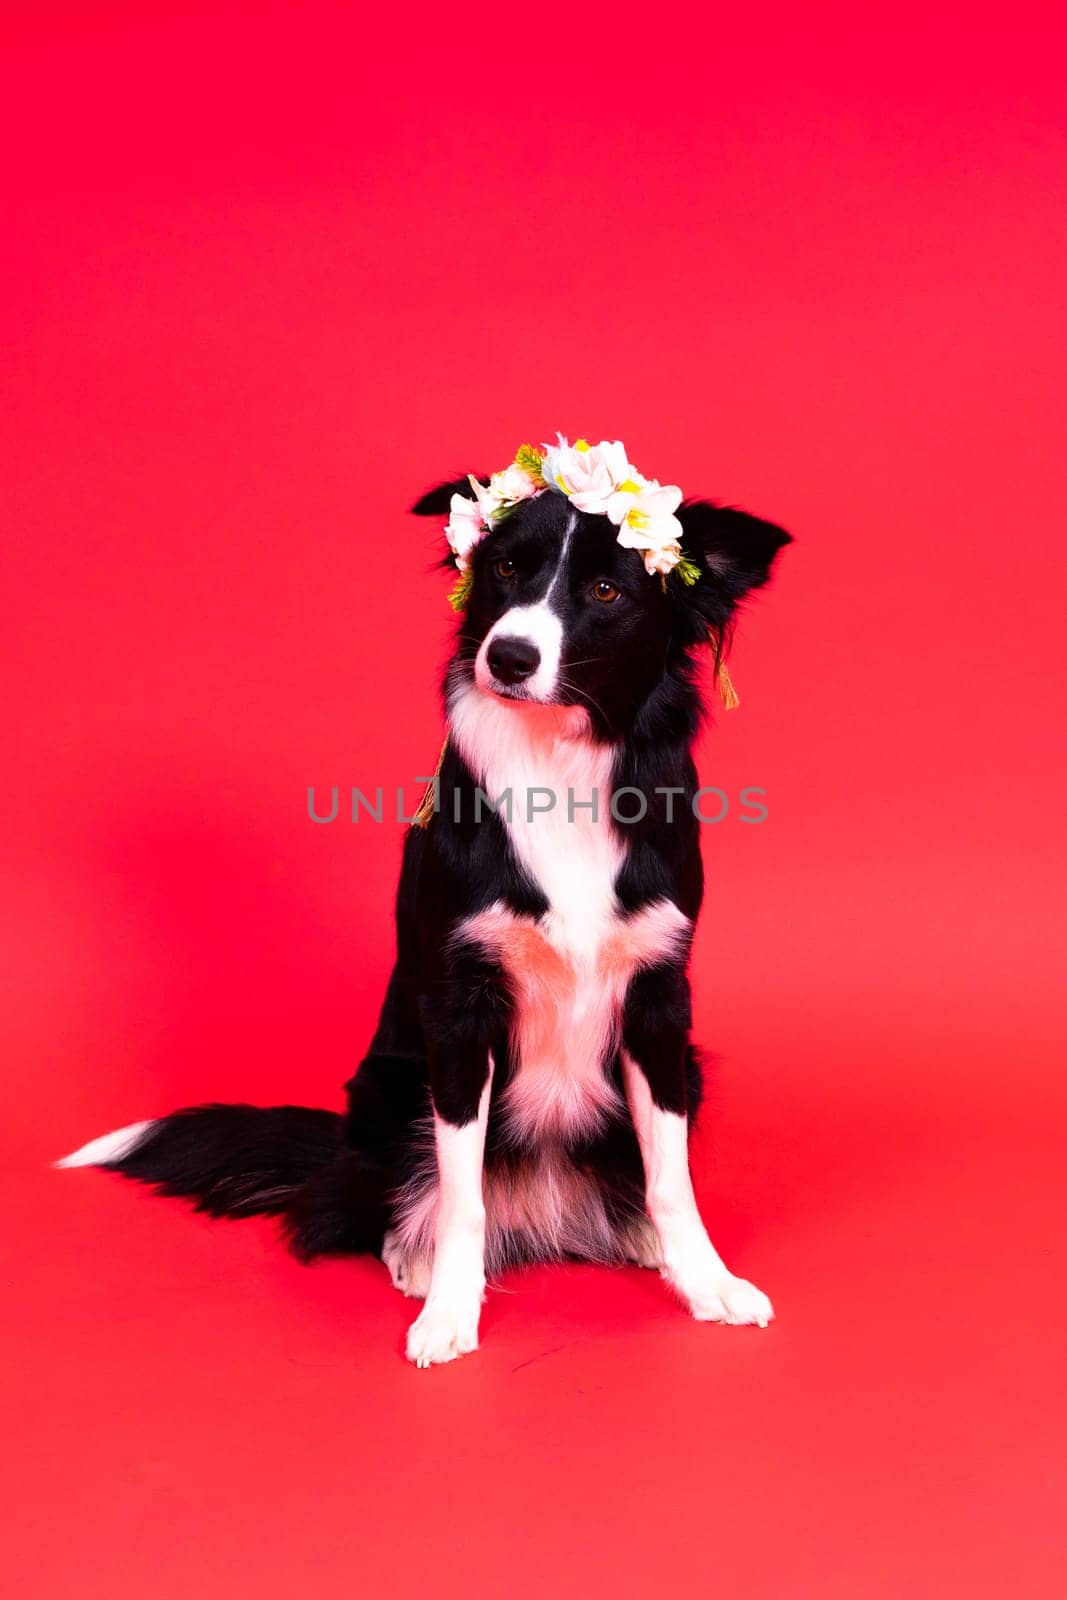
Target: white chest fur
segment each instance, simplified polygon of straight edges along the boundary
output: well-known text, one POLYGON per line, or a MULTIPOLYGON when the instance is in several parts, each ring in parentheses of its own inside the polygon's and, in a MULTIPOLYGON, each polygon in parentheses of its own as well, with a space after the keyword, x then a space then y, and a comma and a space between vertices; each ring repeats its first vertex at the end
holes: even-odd
POLYGON ((689 922, 671 901, 657 900, 630 917, 621 913, 614 886, 625 855, 624 828, 613 827, 609 811, 614 750, 587 738, 588 717, 582 709, 506 704, 471 689, 451 706, 452 736, 484 790, 494 802, 511 792, 510 821, 504 807, 500 813, 519 859, 550 905, 541 918, 519 916, 498 902, 468 920, 458 932, 497 955, 508 974, 516 999, 512 1043, 517 1065, 504 1100, 505 1115, 517 1140, 593 1131, 618 1106, 617 1095, 603 1068, 618 1041, 624 1000, 632 973, 673 953, 689 922), (596 791, 597 813, 588 808, 596 791))

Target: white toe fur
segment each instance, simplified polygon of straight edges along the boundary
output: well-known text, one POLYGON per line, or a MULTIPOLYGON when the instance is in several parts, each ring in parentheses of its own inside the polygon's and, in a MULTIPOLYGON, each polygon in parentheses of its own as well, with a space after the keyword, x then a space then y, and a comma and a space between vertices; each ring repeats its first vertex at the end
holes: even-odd
POLYGON ((55 1163, 57 1168, 73 1168, 91 1166, 105 1166, 119 1161, 135 1150, 155 1124, 153 1120, 144 1120, 98 1137, 55 1163))
POLYGON ((774 1318, 773 1307, 768 1297, 754 1285, 746 1280, 729 1275, 716 1281, 689 1298, 691 1312, 695 1319, 734 1325, 754 1325, 765 1329, 774 1318))
POLYGON ((419 1316, 409 1329, 407 1341, 407 1356, 419 1369, 450 1362, 477 1349, 480 1299, 475 1299, 473 1304, 438 1299, 428 1301, 419 1316))

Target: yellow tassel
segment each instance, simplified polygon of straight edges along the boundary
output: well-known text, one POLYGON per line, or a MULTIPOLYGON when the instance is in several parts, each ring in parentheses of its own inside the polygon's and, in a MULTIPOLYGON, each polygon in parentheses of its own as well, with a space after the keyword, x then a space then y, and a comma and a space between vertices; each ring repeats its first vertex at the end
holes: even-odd
POLYGON ((715 668, 715 685, 725 711, 737 709, 740 701, 725 661, 725 643, 718 629, 712 627, 709 631, 709 642, 711 646, 715 668))
POLYGON ((725 662, 719 662, 716 674, 716 685, 725 711, 735 710, 740 704, 740 700, 725 662))
POLYGON ((412 820, 413 824, 425 829, 435 813, 440 775, 448 742, 447 734, 442 744, 434 776, 427 787, 412 820))

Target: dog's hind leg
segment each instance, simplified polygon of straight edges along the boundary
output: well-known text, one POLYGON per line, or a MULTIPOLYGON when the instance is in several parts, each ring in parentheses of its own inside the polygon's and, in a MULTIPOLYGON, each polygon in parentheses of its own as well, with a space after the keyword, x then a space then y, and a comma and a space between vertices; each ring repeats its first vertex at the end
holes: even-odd
POLYGON ((392 1284, 406 1297, 425 1300, 430 1287, 432 1259, 429 1254, 411 1250, 406 1246, 400 1234, 392 1228, 385 1236, 382 1249, 382 1259, 388 1270, 392 1284))
POLYGON ((663 1266, 662 1252, 656 1230, 650 1219, 646 1217, 633 1220, 620 1230, 619 1238, 626 1261, 653 1270, 661 1270, 663 1266))

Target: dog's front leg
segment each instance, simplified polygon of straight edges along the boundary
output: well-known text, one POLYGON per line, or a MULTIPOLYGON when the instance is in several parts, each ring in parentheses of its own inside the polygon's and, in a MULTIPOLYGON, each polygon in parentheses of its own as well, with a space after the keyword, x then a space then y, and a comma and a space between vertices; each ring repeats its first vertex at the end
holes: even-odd
POLYGON ((407 1355, 419 1368, 446 1362, 477 1349, 479 1317, 484 1291, 485 1216, 482 1177, 490 1082, 488 1071, 474 1118, 457 1127, 435 1110, 434 1127, 438 1175, 438 1197, 434 1231, 434 1255, 428 1293, 422 1310, 408 1332, 407 1355))
POLYGON ((627 998, 622 1061, 626 1094, 643 1158, 647 1208, 660 1241, 663 1276, 684 1299, 697 1320, 766 1326, 774 1314, 769 1298, 752 1284, 731 1274, 711 1242, 697 1208, 689 1169, 685 1066, 689 1019, 688 985, 683 972, 665 966, 637 975, 627 998))
POLYGON ((485 1286, 485 1208, 483 1190, 483 1164, 492 1072, 483 990, 453 980, 444 984, 434 1000, 423 1005, 434 1112, 434 1132, 438 1183, 434 1233, 434 1252, 429 1289, 421 1313, 409 1329, 407 1357, 419 1367, 448 1362, 477 1348, 480 1312, 485 1286))

